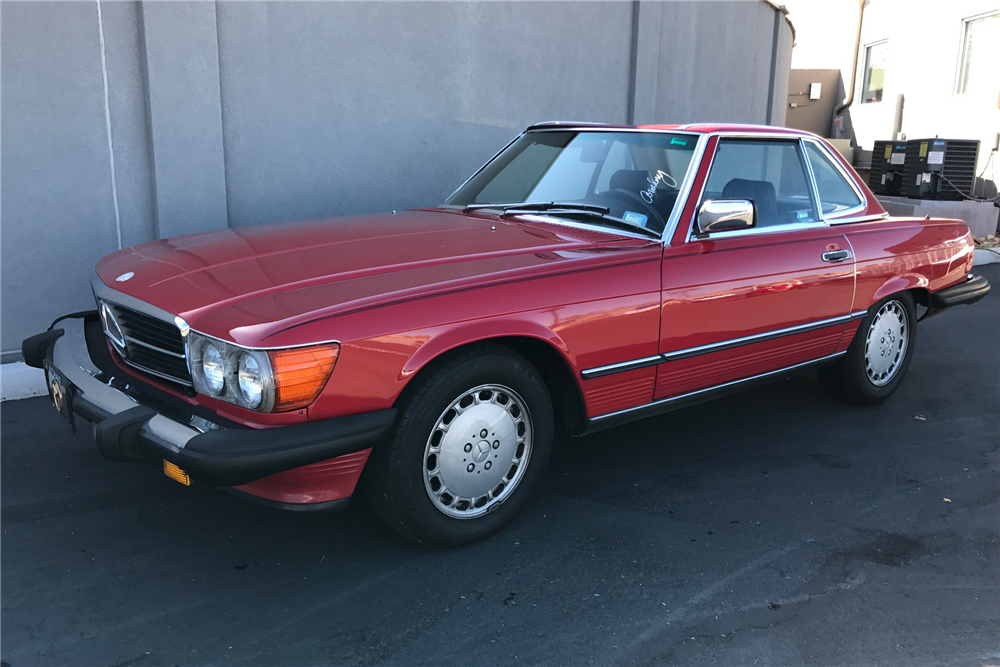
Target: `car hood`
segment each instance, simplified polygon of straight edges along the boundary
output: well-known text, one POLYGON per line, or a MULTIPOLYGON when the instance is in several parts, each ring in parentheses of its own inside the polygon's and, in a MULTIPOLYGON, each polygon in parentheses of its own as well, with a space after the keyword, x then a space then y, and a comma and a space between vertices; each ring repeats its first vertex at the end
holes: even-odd
POLYGON ((608 231, 577 228, 528 217, 510 218, 445 209, 424 209, 390 214, 306 221, 222 230, 155 241, 123 249, 102 259, 97 266, 98 277, 109 287, 184 318, 196 330, 247 345, 267 345, 269 337, 298 323, 450 291, 622 261, 622 253, 658 246, 654 241, 608 231))

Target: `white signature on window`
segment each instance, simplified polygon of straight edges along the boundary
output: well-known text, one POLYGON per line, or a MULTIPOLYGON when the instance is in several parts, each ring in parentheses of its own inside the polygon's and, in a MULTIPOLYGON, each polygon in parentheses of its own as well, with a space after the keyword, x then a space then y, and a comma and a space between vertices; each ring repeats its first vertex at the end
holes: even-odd
POLYGON ((675 179, 670 175, 659 169, 653 177, 648 177, 647 182, 651 185, 647 189, 640 192, 640 195, 647 204, 652 204, 658 187, 663 182, 673 189, 677 189, 678 185, 675 179))

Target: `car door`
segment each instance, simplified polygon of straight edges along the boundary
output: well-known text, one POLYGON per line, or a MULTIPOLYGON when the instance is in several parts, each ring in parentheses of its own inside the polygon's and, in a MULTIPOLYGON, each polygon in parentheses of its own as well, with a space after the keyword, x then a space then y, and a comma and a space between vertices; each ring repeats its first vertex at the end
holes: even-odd
POLYGON ((725 137, 710 141, 705 160, 710 160, 707 175, 695 181, 694 206, 686 206, 671 244, 665 248, 662 266, 661 362, 658 366, 654 399, 662 399, 769 373, 833 355, 846 348, 843 334, 851 316, 855 277, 850 243, 838 229, 823 222, 812 174, 800 139, 761 137, 725 137), (695 225, 698 207, 708 199, 751 199, 756 206, 757 220, 755 228, 699 235, 695 225))

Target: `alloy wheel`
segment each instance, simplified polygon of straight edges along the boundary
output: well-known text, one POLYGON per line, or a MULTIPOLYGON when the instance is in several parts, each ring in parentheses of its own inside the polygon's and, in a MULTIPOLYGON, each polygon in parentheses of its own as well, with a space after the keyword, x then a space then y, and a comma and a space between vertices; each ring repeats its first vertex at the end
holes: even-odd
POLYGON ((523 477, 531 454, 533 430, 530 414, 523 399, 510 388, 497 384, 484 384, 468 390, 452 401, 439 417, 427 440, 423 460, 424 486, 433 505, 447 516, 459 519, 471 519, 484 515, 509 497, 523 477))

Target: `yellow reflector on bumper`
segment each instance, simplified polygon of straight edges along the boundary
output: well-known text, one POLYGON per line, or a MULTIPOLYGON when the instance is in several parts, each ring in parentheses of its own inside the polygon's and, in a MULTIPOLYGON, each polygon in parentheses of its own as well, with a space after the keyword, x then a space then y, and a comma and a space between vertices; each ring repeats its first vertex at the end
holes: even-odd
POLYGON ((170 478, 186 486, 191 484, 190 478, 185 471, 174 464, 164 459, 163 464, 163 470, 165 475, 170 478))

